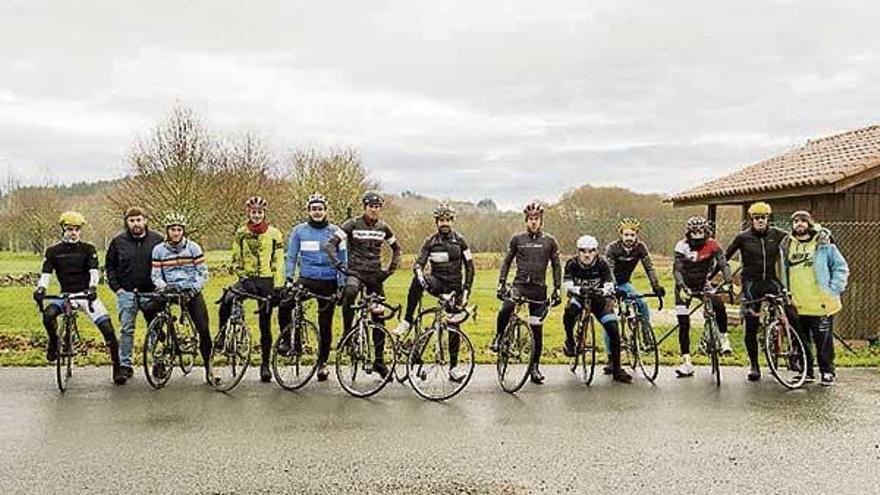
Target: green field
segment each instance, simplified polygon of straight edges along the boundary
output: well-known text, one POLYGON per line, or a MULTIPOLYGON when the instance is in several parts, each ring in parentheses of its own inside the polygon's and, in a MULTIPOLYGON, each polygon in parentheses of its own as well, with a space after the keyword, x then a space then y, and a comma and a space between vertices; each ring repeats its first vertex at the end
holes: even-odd
MULTIPOLYGON (((2 287, 0 291, 0 366, 20 365, 29 366, 45 365, 44 350, 46 339, 39 315, 31 297, 33 287, 2 287)), ((477 320, 467 322, 465 326, 478 351, 477 360, 482 363, 492 363, 495 356, 487 351, 494 331, 496 313, 501 303, 494 296, 498 273, 497 269, 478 269, 471 301, 479 307, 477 320)), ((561 351, 563 339, 562 306, 553 310, 545 325, 545 341, 544 362, 561 363, 567 361, 561 351)), ((18 274, 39 270, 40 260, 38 255, 0 253, 0 274, 18 274)), ((875 366, 880 364, 880 353, 862 347, 856 355, 846 353, 838 346, 838 364, 845 366, 875 366)), ((401 270, 386 282, 386 291, 391 304, 404 304, 411 274, 408 270, 401 270)), ((236 280, 231 276, 212 276, 206 290, 206 300, 209 305, 213 335, 217 321, 216 306, 212 304, 221 294, 223 288, 236 280)), ((672 296, 667 294, 663 313, 654 315, 655 331, 659 337, 675 324, 672 296)), ((731 339, 736 351, 734 357, 725 358, 725 364, 746 364, 741 327, 732 327, 731 339)), ((666 364, 675 364, 678 354, 677 334, 673 333, 661 346, 661 360, 666 364)), ((115 315, 115 298, 108 287, 102 285, 98 294, 109 310, 115 315)), ((209 267, 229 262, 229 253, 221 251, 214 251, 207 254, 209 267)), ((100 341, 100 334, 87 320, 81 320, 85 337, 100 341)), ((702 317, 698 313, 693 317, 692 348, 696 349, 702 317)), ((659 269, 663 284, 671 294, 672 283, 668 267, 661 265, 659 269)), ((144 322, 139 318, 135 344, 137 357, 143 336, 144 322)), ((634 282, 637 288, 647 291, 649 284, 639 269, 634 282)), ((258 332, 255 314, 248 310, 249 323, 257 343, 258 332)), ((338 310, 334 327, 334 341, 338 339, 342 316, 338 310)), ((105 354, 92 353, 95 362, 108 363, 105 354)), ((656 314, 657 301, 653 300, 649 302, 656 314)), ((702 356, 695 356, 698 363, 706 363, 702 356)), ((411 260, 404 259, 403 267, 410 266, 411 260)), ((490 259, 485 259, 480 265, 485 267, 490 259)), ((729 307, 729 312, 736 312, 736 307, 729 307)), ((272 331, 277 333, 277 321, 272 331)), ((114 318, 114 324, 118 327, 118 319, 114 318)), ((392 321, 390 325, 395 326, 398 322, 392 321)))

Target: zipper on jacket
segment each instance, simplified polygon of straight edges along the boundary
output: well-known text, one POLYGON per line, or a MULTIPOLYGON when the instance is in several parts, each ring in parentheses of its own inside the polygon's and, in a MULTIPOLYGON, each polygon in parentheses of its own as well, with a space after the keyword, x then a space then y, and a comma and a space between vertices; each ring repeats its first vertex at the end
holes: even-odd
POLYGON ((762 280, 766 280, 766 266, 767 264, 765 244, 764 238, 761 238, 762 252, 762 280))

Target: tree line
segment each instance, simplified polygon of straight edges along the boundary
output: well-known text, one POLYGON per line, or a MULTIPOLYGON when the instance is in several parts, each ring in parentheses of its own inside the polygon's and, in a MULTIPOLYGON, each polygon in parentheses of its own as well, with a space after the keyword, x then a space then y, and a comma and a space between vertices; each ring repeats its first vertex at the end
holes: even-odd
MULTIPOLYGON (((284 230, 305 219, 305 201, 310 193, 320 192, 329 198, 333 220, 339 224, 351 213, 357 214, 361 207, 359 198, 367 190, 379 190, 381 185, 371 177, 357 150, 346 148, 321 149, 304 147, 282 155, 273 150, 253 132, 226 136, 212 131, 190 108, 176 107, 148 133, 134 143, 127 157, 126 175, 120 180, 70 185, 23 186, 11 177, 0 186, 0 250, 41 252, 58 239, 59 231, 56 223, 60 211, 77 208, 90 220, 85 236, 102 249, 123 226, 122 213, 131 205, 145 208, 157 228, 166 213, 174 211, 187 215, 191 235, 209 249, 226 249, 235 230, 244 222, 243 201, 250 195, 261 195, 270 201, 270 221, 284 230)), ((642 219, 643 238, 654 251, 666 253, 681 235, 681 227, 688 216, 704 213, 701 208, 672 209, 660 195, 640 194, 621 188, 593 187, 587 185, 568 190, 559 201, 547 205, 546 229, 556 235, 566 253, 580 234, 591 233, 605 243, 615 239, 617 221, 626 215, 642 219)), ((511 235, 524 227, 520 212, 499 210, 490 197, 476 204, 452 201, 459 211, 456 228, 465 234, 476 252, 504 252, 511 235)), ((389 197, 384 215, 407 250, 413 252, 434 229, 430 211, 438 199, 426 198, 410 190, 389 197)), ((722 212, 720 220, 733 233, 738 227, 738 211, 722 212)))

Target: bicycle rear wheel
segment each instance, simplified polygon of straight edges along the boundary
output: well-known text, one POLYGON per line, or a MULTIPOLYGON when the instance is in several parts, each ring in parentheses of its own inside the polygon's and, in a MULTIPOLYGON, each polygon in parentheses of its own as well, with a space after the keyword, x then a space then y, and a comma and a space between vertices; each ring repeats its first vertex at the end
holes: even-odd
POLYGON ((159 314, 149 325, 145 336, 143 348, 143 364, 145 376, 149 384, 155 389, 159 389, 165 386, 170 379, 175 359, 170 343, 171 338, 167 331, 169 324, 166 316, 159 314))
POLYGON ((68 389, 69 381, 72 376, 74 357, 78 351, 76 343, 76 325, 74 320, 69 320, 65 322, 65 327, 59 342, 59 347, 56 362, 56 379, 59 390, 63 393, 68 389))
POLYGON ((250 364, 252 346, 249 332, 246 323, 229 321, 225 330, 220 330, 214 340, 215 344, 210 360, 210 383, 217 391, 224 392, 230 391, 238 385, 244 376, 250 364))
POLYGON ((355 397, 364 398, 374 395, 383 389, 394 376, 394 367, 396 363, 395 352, 391 352, 391 363, 385 365, 388 372, 383 378, 375 368, 375 364, 382 362, 382 357, 375 351, 375 337, 384 338, 386 348, 389 345, 394 346, 393 336, 381 325, 370 323, 361 328, 358 322, 354 327, 343 339, 338 346, 336 354, 336 373, 340 384, 344 390, 355 397))
POLYGON ((271 360, 272 372, 277 383, 286 390, 296 390, 306 385, 316 373, 318 364, 320 336, 317 328, 313 322, 301 318, 298 325, 291 323, 279 334, 273 347, 271 360))
POLYGON ((418 395, 428 400, 439 401, 450 399, 462 391, 467 385, 474 371, 474 348, 467 334, 454 327, 444 326, 439 329, 431 328, 421 334, 414 345, 407 367, 411 386, 418 395))
POLYGON ((632 340, 637 354, 638 366, 647 380, 654 383, 659 371, 659 351, 653 331, 645 327, 644 323, 638 323, 633 330, 633 336, 632 340))
POLYGON ((796 331, 789 325, 785 324, 781 321, 775 320, 769 326, 765 334, 764 350, 766 359, 772 375, 780 384, 788 389, 796 389, 801 387, 806 379, 806 362, 804 345, 796 331))
POLYGON ((534 344, 531 330, 526 323, 518 319, 514 319, 508 325, 502 334, 499 351, 496 358, 496 370, 499 384, 503 390, 509 393, 515 393, 521 389, 528 378, 531 356, 534 344))

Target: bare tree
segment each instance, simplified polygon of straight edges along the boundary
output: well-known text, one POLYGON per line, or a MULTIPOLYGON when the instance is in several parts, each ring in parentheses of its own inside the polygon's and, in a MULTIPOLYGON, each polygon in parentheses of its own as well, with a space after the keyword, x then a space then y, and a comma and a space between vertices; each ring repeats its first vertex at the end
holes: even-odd
POLYGON ((58 226, 57 221, 62 210, 62 204, 60 196, 56 188, 43 186, 45 187, 25 187, 19 188, 10 193, 8 201, 12 205, 9 211, 9 222, 17 231, 18 238, 28 246, 30 250, 36 253, 43 252, 51 241, 58 236, 58 226))
POLYGON ((337 222, 341 222, 349 213, 359 211, 361 197, 365 191, 378 189, 379 184, 370 178, 360 159, 358 152, 350 148, 336 149, 324 152, 312 148, 294 152, 290 160, 290 178, 291 184, 289 190, 290 208, 300 219, 305 216, 304 208, 309 194, 320 193, 327 197, 332 214, 337 222))
POLYGON ((154 216, 161 217, 170 212, 179 212, 186 215, 190 224, 189 229, 194 235, 205 229, 211 216, 201 205, 205 192, 210 190, 210 173, 217 151, 217 144, 191 109, 176 106, 167 119, 157 125, 148 139, 137 142, 129 156, 130 174, 109 196, 111 203, 120 211, 132 205, 142 206, 154 216))
POLYGON ((283 189, 275 175, 275 163, 271 153, 265 144, 255 134, 247 133, 237 137, 227 139, 218 144, 217 152, 207 171, 209 179, 206 189, 199 196, 202 206, 206 213, 206 224, 212 227, 211 238, 220 237, 226 243, 244 218, 244 201, 251 196, 262 196, 269 200, 273 211, 283 211, 278 204, 283 198, 283 189))

